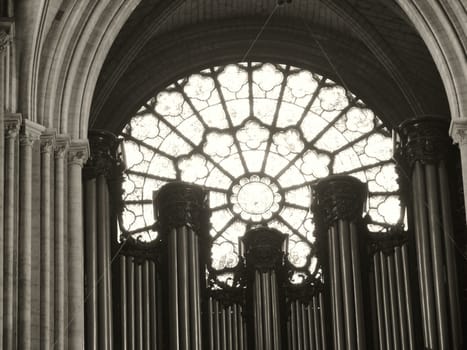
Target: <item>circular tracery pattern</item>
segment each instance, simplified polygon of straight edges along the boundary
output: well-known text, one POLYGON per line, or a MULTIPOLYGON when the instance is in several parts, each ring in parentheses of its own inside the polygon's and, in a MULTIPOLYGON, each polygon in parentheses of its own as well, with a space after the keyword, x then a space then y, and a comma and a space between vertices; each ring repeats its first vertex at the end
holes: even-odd
POLYGON ((142 106, 122 131, 128 169, 124 195, 125 207, 122 230, 139 233, 141 240, 153 240, 157 234, 150 231, 154 221, 152 203, 153 192, 172 180, 181 180, 205 186, 210 192, 211 217, 213 244, 213 267, 220 269, 234 266, 238 261, 238 240, 250 226, 260 224, 267 225, 289 234, 289 260, 297 266, 303 266, 314 242, 314 224, 310 209, 312 188, 316 180, 332 174, 350 174, 368 183, 370 193, 368 211, 374 221, 369 228, 380 231, 400 221, 399 187, 392 157, 392 142, 388 131, 370 109, 354 95, 328 78, 288 65, 252 62, 213 67, 179 80, 161 91, 142 106))

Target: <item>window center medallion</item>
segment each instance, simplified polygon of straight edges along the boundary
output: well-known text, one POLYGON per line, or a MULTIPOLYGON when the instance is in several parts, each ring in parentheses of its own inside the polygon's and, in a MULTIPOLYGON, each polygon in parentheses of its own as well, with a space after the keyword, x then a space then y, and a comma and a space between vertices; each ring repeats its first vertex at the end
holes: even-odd
POLYGON ((239 215, 242 219, 255 222, 259 222, 270 218, 280 209, 282 198, 281 194, 279 192, 279 188, 275 181, 267 176, 253 175, 249 177, 242 177, 235 182, 234 183, 231 189, 230 201, 233 212, 239 215))

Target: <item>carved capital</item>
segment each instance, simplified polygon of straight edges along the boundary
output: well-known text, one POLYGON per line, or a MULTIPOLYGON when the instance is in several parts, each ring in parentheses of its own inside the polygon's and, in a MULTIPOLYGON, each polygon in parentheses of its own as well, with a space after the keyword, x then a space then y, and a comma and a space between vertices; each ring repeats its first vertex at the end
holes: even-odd
POLYGON ((448 134, 449 120, 439 117, 426 116, 405 121, 399 126, 398 130, 400 138, 400 143, 396 152, 397 156, 401 158, 410 168, 417 160, 424 164, 431 163, 435 163, 445 158, 445 156, 451 144, 450 138, 448 134))
POLYGON ((55 130, 47 130, 40 136, 41 152, 42 153, 44 153, 51 154, 55 144, 55 140, 56 134, 55 130))
POLYGON ((41 134, 45 131, 45 127, 41 125, 31 121, 27 119, 24 119, 20 131, 20 145, 23 146, 27 147, 31 147, 35 141, 39 140, 41 134))
POLYGON ((11 113, 5 115, 4 125, 5 131, 5 136, 7 140, 10 139, 15 140, 17 137, 20 129, 22 118, 21 114, 16 114, 11 113))
POLYGON ((165 185, 155 194, 154 204, 155 206, 155 214, 158 225, 163 234, 169 234, 171 229, 178 228, 185 226, 191 227, 194 232, 202 236, 208 236, 209 220, 209 214, 207 196, 207 192, 199 186, 181 182, 173 182, 165 185))
POLYGON ((367 186, 359 180, 351 176, 343 175, 333 175, 319 181, 314 190, 314 198, 313 208, 317 221, 322 224, 327 228, 333 223, 338 220, 356 221, 361 219, 367 195, 367 186))
POLYGON ((88 135, 91 154, 85 168, 85 177, 92 178, 102 174, 109 179, 122 179, 124 169, 125 168, 119 153, 118 152, 120 141, 114 134, 107 131, 94 130, 90 130, 88 135))
POLYGON ((71 140, 68 151, 68 165, 77 165, 83 167, 88 158, 89 154, 89 145, 87 140, 71 140))
POLYGON ((467 145, 467 119, 459 119, 455 120, 452 120, 450 126, 449 133, 455 143, 459 144, 459 146, 466 145, 467 145))
POLYGON ((283 250, 283 246, 286 239, 287 235, 273 229, 265 227, 261 227, 254 229, 247 232, 242 239, 242 241, 245 247, 245 256, 247 268, 256 270, 265 271, 278 268, 282 266, 283 261, 285 254, 283 250))
POLYGON ((59 134, 61 135, 56 135, 54 149, 54 155, 55 159, 64 159, 70 143, 70 139, 68 135, 67 135, 59 134))
POLYGON ((10 42, 10 36, 5 30, 1 30, 0 28, 0 53, 1 53, 6 49, 10 42))

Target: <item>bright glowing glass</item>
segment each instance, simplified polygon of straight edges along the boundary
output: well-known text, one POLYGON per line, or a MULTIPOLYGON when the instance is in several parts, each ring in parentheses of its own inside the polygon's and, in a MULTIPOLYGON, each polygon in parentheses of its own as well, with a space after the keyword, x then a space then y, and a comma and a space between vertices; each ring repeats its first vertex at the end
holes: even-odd
POLYGON ((211 218, 213 243, 212 255, 214 268, 234 267, 238 260, 238 240, 248 228, 257 225, 267 225, 290 235, 289 259, 295 266, 302 266, 310 255, 315 238, 313 217, 310 211, 312 187, 316 181, 331 174, 350 174, 369 184, 368 212, 374 221, 368 228, 377 231, 399 222, 401 209, 390 135, 372 111, 351 93, 328 78, 293 66, 256 62, 244 62, 205 69, 178 81, 163 89, 145 103, 131 119, 122 132, 128 169, 124 185, 126 209, 122 218, 122 229, 131 232, 137 231, 141 240, 148 241, 157 236, 151 230, 154 219, 151 207, 152 192, 170 181, 181 180, 204 186, 210 191, 211 218))

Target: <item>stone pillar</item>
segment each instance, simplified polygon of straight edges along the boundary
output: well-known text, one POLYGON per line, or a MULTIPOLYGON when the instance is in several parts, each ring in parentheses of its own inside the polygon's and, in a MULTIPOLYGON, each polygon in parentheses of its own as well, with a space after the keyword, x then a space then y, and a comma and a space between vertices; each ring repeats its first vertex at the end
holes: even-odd
POLYGON ((332 330, 334 345, 335 350, 347 349, 366 349, 366 343, 364 325, 364 314, 362 296, 362 288, 359 243, 361 232, 358 232, 367 193, 366 185, 354 177, 334 175, 321 180, 315 188, 315 201, 314 205, 315 215, 320 227, 320 238, 329 248, 329 259, 324 272, 327 286, 325 289, 330 295, 332 315, 332 330))
POLYGON ((87 159, 89 153, 88 142, 83 140, 75 140, 70 143, 68 154, 68 246, 67 254, 68 264, 68 349, 73 350, 82 350, 84 346, 85 331, 84 330, 84 254, 83 208, 82 169, 87 159))
POLYGON ((67 324, 65 313, 67 305, 66 302, 66 291, 65 280, 67 263, 66 262, 66 249, 65 212, 65 161, 67 152, 69 145, 69 137, 62 135, 57 135, 55 140, 54 159, 54 179, 55 183, 54 190, 54 276, 54 342, 56 349, 65 349, 65 344, 67 324))
MULTIPOLYGON (((117 153, 118 151, 119 141, 115 135, 109 132, 91 130, 88 134, 91 154, 84 170, 85 216, 85 249, 86 259, 85 263, 86 279, 86 328, 86 349, 112 350, 112 325, 111 302, 112 297, 111 278, 111 248, 112 240, 109 223, 111 219, 110 212, 110 196, 121 196, 120 192, 109 195, 109 181, 122 176, 122 163, 117 153)), ((114 200, 121 200, 119 197, 114 200)))
POLYGON ((55 139, 55 131, 49 131, 40 136, 41 146, 41 187, 40 191, 41 195, 40 212, 40 234, 41 236, 40 255, 40 345, 41 349, 47 349, 51 348, 52 343, 53 329, 52 324, 53 319, 51 313, 53 309, 52 290, 52 251, 53 243, 51 219, 52 210, 51 203, 51 179, 53 151, 55 139))
POLYGON ((287 235, 283 234, 276 230, 262 227, 247 232, 242 239, 243 244, 245 248, 245 253, 247 272, 247 288, 249 295, 247 298, 247 306, 253 316, 249 318, 251 323, 249 329, 250 333, 248 337, 249 341, 248 348, 253 348, 259 350, 276 350, 285 349, 283 343, 286 337, 281 328, 281 320, 286 319, 280 310, 284 308, 280 305, 280 288, 284 274, 284 245, 287 235))
MULTIPOLYGON (((5 53, 9 40, 9 35, 4 30, 0 30, 0 300, 3 300, 4 286, 4 276, 1 272, 4 268, 4 256, 3 252, 5 243, 4 238, 4 206, 5 202, 4 193, 5 189, 4 184, 4 166, 5 150, 4 152, 5 138, 4 130, 5 122, 5 108, 4 99, 5 95, 4 90, 5 75, 4 72, 5 68, 4 61, 5 53)), ((0 302, 0 345, 3 341, 3 303, 0 302)))
POLYGON ((4 233, 4 268, 3 272, 4 276, 3 315, 3 349, 16 349, 16 328, 15 307, 17 304, 16 284, 15 278, 16 274, 15 261, 17 254, 17 227, 16 223, 17 201, 17 187, 19 178, 16 167, 18 142, 18 136, 21 123, 21 117, 18 113, 6 116, 5 123, 5 188, 4 233))
POLYGON ((162 238, 167 245, 168 287, 169 304, 168 308, 169 330, 169 350, 203 350, 203 346, 201 322, 201 304, 200 295, 201 287, 205 282, 205 258, 199 254, 200 246, 208 244, 209 240, 208 231, 209 216, 208 215, 207 194, 201 187, 181 182, 174 182, 166 185, 160 189, 155 200, 155 209, 156 217, 161 229, 162 238))
POLYGON ((451 144, 448 134, 448 120, 434 117, 423 117, 404 122, 399 126, 400 142, 399 156, 405 164, 405 171, 411 181, 413 218, 412 223, 414 227, 420 290, 420 296, 422 316, 424 347, 432 349, 462 349, 462 344, 460 324, 458 287, 455 257, 454 237, 447 171, 445 161, 448 150, 451 144))
POLYGON ((31 329, 32 325, 31 302, 32 264, 31 258, 32 254, 32 231, 31 227, 32 223, 32 168, 33 144, 39 137, 45 128, 28 120, 24 120, 23 123, 20 138, 20 148, 19 205, 19 240, 18 263, 18 348, 23 349, 31 349, 31 329))

